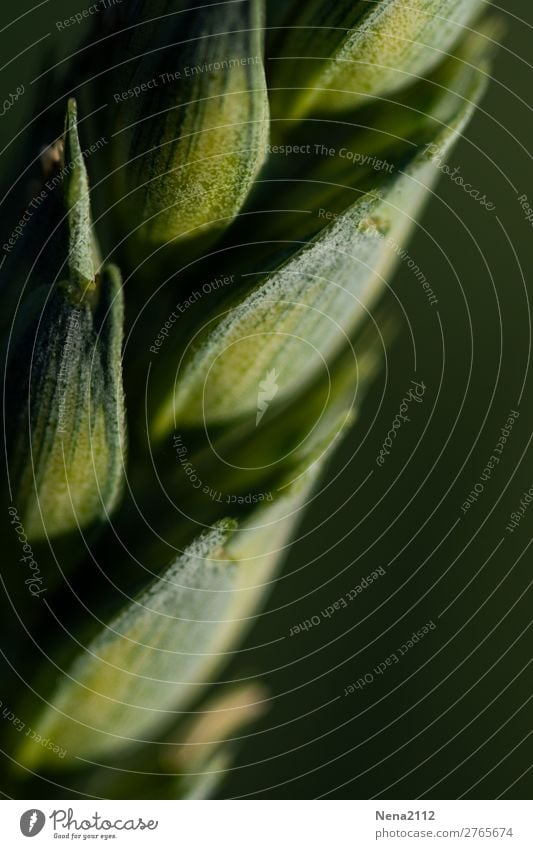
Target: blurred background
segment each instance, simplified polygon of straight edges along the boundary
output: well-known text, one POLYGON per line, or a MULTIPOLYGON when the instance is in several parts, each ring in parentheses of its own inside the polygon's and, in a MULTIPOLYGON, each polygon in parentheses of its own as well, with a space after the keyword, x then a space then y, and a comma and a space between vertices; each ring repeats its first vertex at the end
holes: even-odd
MULTIPOLYGON (((397 270, 385 306, 402 330, 387 351, 386 365, 365 401, 358 422, 339 448, 285 562, 281 580, 223 675, 226 680, 260 680, 270 692, 269 709, 238 744, 237 757, 219 794, 223 798, 424 798, 529 798, 533 789, 532 702, 533 693, 531 608, 533 506, 511 532, 507 527, 533 483, 530 274, 533 232, 518 199, 525 194, 533 206, 533 172, 530 141, 533 136, 531 51, 533 14, 530 0, 510 0, 499 12, 507 28, 488 92, 449 163, 496 206, 490 211, 444 175, 407 251, 428 279, 439 303, 433 308, 406 262, 397 270), (412 379, 425 383, 424 397, 402 429, 383 468, 375 460, 412 379), (477 484, 512 412, 518 413, 497 466, 468 510, 461 509, 477 484), (321 613, 380 566, 385 574, 328 618, 321 613), (396 663, 385 663, 414 633, 430 622, 435 625, 396 663), (292 627, 319 615, 321 623, 290 637, 292 627), (366 675, 374 680, 349 693, 349 686, 366 675), (372 672, 381 664, 387 666, 382 676, 372 672)), ((3 92, 28 84, 38 70, 66 56, 84 36, 83 25, 60 37, 51 30, 49 5, 22 1, 3 10, 0 31, 3 92), (1 28, 19 14, 21 19, 7 30, 1 28)), ((33 105, 27 96, 1 119, 2 168, 8 168, 33 105)), ((54 0, 53 19, 73 14, 87 4, 54 0)))

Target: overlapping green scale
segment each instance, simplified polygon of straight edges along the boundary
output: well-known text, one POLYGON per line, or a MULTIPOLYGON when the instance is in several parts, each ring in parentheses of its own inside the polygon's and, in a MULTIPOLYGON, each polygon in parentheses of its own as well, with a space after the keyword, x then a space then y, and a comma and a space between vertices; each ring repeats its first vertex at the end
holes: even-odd
POLYGON ((14 501, 29 539, 36 540, 56 537, 108 518, 120 495, 124 467, 125 427, 122 375, 123 293, 119 271, 111 264, 98 271, 91 217, 88 180, 78 136, 75 102, 69 103, 63 169, 64 221, 55 235, 57 256, 64 250, 54 278, 34 280, 15 317, 7 352, 8 469, 14 501))

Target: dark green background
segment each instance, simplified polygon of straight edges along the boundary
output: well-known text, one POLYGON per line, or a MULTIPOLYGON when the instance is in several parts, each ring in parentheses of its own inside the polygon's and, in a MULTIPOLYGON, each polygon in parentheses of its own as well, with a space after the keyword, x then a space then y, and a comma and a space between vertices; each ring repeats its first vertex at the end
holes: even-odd
MULTIPOLYGON (((416 798, 496 797, 529 798, 533 787, 532 700, 533 695, 531 605, 533 506, 512 536, 504 528, 533 479, 530 447, 533 393, 529 368, 531 316, 528 298, 533 232, 518 206, 517 195, 533 193, 530 141, 533 135, 531 51, 533 15, 530 0, 513 0, 502 15, 508 25, 504 45, 496 60, 488 95, 450 161, 497 205, 491 214, 443 176, 409 250, 437 293, 441 325, 406 266, 396 275, 389 300, 403 325, 400 339, 387 353, 387 366, 363 406, 358 424, 345 440, 304 523, 267 610, 258 616, 245 648, 266 646, 237 653, 224 678, 260 677, 272 693, 271 710, 248 735, 221 794, 225 796, 280 797, 416 798), (382 470, 374 462, 404 392, 414 376, 413 339, 417 358, 417 377, 427 385, 426 395, 382 470), (348 608, 306 634, 288 638, 291 626, 320 612, 378 565, 386 567, 386 576, 348 608), (361 692, 344 698, 344 688, 392 653, 411 633, 432 618, 439 626, 395 668, 361 692), (511 409, 521 411, 500 465, 478 503, 463 517, 460 506, 476 483, 511 409), (462 593, 439 620, 439 612, 462 593), (373 476, 357 490, 372 468, 373 476)), ((53 12, 43 6, 0 35, 2 65, 52 28, 50 21, 73 13, 85 3, 53 2, 53 12)), ((60 57, 71 49, 68 38, 56 36, 21 54, 2 70, 2 89, 5 93, 30 80, 41 63, 50 62, 52 39, 60 57)), ((1 120, 2 148, 33 108, 29 94, 1 120)), ((2 8, 2 25, 35 4, 23 3, 2 8)), ((68 37, 82 39, 85 28, 80 25, 68 37)), ((9 155, 3 154, 2 166, 9 168, 9 155)))

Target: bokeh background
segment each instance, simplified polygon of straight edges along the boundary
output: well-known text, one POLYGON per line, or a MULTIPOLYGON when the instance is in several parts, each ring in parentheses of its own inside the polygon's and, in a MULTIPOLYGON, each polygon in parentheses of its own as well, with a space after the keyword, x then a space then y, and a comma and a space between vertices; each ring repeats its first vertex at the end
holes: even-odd
MULTIPOLYGON (((525 492, 532 486, 531 269, 533 234, 517 198, 526 193, 533 206, 532 11, 530 0, 509 0, 499 13, 507 28, 486 97, 449 163, 497 206, 491 213, 443 175, 408 252, 427 276, 439 303, 432 309, 405 262, 394 277, 385 305, 402 330, 387 352, 386 366, 363 405, 359 419, 338 451, 285 563, 282 577, 247 638, 222 675, 227 680, 261 679, 270 693, 269 710, 239 744, 236 761, 220 791, 220 797, 279 798, 458 798, 530 798, 533 787, 532 547, 533 505, 512 534, 505 529, 525 492), (412 378, 425 382, 424 400, 400 434, 383 469, 374 461, 412 378), (307 632, 290 637, 291 627, 318 614, 380 565, 387 573, 349 605, 307 632), (520 412, 500 462, 478 501, 464 515, 461 507, 483 471, 512 409, 520 412), (429 620, 437 626, 397 664, 361 690, 346 696, 344 688, 379 665, 429 620)), ((24 0, 1 7, 0 42, 2 92, 30 82, 37 70, 66 56, 84 35, 83 26, 55 36, 49 22, 84 7, 80 0, 39 4, 24 0), (2 28, 20 14, 20 20, 6 31, 2 28)), ((24 127, 33 106, 27 96, 0 120, 2 168, 9 169, 16 146, 11 139, 24 127)))

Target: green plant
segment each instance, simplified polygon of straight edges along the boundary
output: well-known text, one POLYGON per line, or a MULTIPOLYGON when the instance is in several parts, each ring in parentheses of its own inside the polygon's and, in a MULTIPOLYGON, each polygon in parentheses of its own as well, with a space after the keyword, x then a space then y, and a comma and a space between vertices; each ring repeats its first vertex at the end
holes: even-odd
POLYGON ((248 0, 197 7, 189 3, 137 1, 112 33, 112 67, 100 45, 88 49, 90 71, 77 59, 70 71, 77 99, 69 99, 63 136, 55 107, 47 115, 47 146, 31 186, 29 215, 20 210, 2 275, 8 490, 6 591, 11 601, 3 627, 9 640, 23 621, 27 633, 6 657, 4 745, 12 759, 12 792, 59 795, 70 792, 109 796, 202 796, 213 790, 205 778, 224 771, 232 750, 224 741, 237 725, 255 717, 261 690, 224 688, 202 719, 186 718, 243 634, 274 576, 330 452, 346 431, 379 364, 381 342, 367 318, 386 292, 387 280, 439 174, 438 165, 459 137, 483 91, 493 24, 478 21, 478 0, 360 0, 279 4, 248 0), (143 773, 158 773, 146 791, 143 773))

